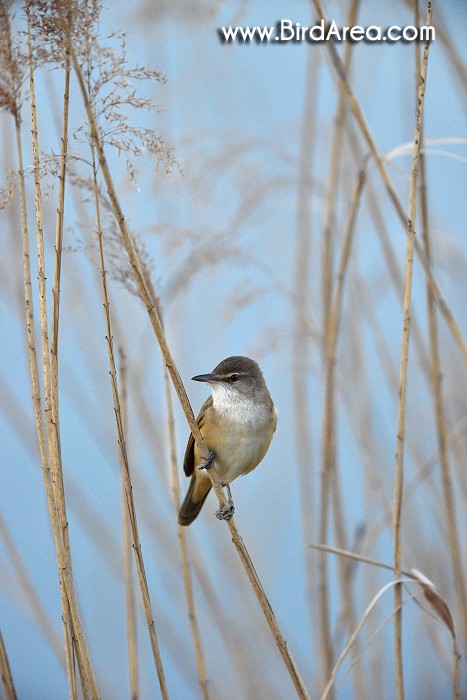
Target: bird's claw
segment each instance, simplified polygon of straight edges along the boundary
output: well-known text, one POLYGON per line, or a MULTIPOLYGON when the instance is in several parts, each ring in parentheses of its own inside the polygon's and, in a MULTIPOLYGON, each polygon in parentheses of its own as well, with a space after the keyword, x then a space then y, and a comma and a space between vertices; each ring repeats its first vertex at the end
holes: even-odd
POLYGON ((213 466, 214 458, 214 454, 211 450, 206 458, 197 469, 201 470, 205 469, 209 469, 213 466))
POLYGON ((233 516, 235 509, 233 500, 229 499, 226 506, 223 508, 219 508, 215 513, 216 517, 220 520, 229 520, 233 516))

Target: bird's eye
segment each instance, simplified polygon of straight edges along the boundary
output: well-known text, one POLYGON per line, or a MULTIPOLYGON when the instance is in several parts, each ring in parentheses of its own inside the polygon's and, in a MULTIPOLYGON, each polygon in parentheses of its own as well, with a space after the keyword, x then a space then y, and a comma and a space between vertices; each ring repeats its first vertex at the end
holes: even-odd
POLYGON ((231 383, 238 381, 239 377, 239 375, 235 373, 231 375, 230 375, 229 379, 231 383))

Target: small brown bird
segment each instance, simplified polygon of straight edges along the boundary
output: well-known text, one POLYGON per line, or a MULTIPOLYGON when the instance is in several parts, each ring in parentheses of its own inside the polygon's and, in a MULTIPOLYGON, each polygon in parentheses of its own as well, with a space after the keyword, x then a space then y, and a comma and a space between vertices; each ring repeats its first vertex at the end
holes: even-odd
MULTIPOLYGON (((194 376, 192 380, 210 383, 212 394, 201 408, 197 422, 208 448, 213 455, 217 472, 228 492, 229 504, 227 508, 216 512, 218 519, 229 519, 233 513, 233 504, 229 485, 234 479, 251 471, 262 461, 269 447, 277 422, 277 414, 261 371, 257 363, 247 357, 233 356, 224 360, 209 374, 194 376)), ((191 480, 185 499, 181 507, 178 519, 180 525, 189 525, 197 516, 211 488, 211 482, 193 436, 190 434, 184 458, 184 472, 191 480)))

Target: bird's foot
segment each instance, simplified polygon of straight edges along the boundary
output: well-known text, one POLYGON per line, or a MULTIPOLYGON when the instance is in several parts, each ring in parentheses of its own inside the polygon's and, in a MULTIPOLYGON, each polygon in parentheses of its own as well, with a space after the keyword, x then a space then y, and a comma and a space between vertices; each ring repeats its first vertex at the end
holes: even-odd
POLYGON ((233 499, 229 497, 227 504, 224 508, 219 508, 215 513, 216 517, 220 520, 229 520, 233 516, 235 509, 233 499))
POLYGON ((210 469, 213 465, 214 461, 214 453, 210 450, 207 457, 201 464, 198 468, 200 470, 206 469, 210 469))

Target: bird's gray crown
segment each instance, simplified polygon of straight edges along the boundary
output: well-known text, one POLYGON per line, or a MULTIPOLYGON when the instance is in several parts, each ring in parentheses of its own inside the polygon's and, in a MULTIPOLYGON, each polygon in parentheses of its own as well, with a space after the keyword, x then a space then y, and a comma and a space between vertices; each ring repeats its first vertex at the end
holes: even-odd
POLYGON ((220 379, 225 377, 226 378, 233 373, 236 373, 243 376, 254 377, 262 377, 262 373, 258 364, 250 358, 242 356, 232 356, 225 359, 216 366, 212 372, 212 376, 220 379))
POLYGON ((253 401, 270 402, 270 397, 262 373, 257 363, 249 358, 241 356, 232 356, 220 362, 210 374, 196 375, 192 380, 209 383, 213 391, 217 391, 216 387, 224 386, 237 395, 241 394, 253 401))

